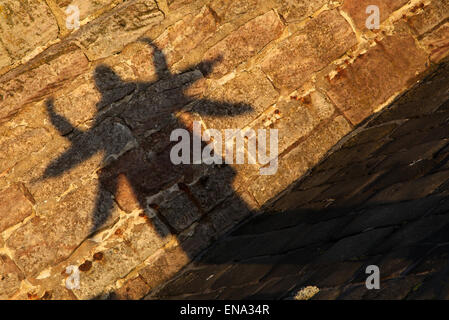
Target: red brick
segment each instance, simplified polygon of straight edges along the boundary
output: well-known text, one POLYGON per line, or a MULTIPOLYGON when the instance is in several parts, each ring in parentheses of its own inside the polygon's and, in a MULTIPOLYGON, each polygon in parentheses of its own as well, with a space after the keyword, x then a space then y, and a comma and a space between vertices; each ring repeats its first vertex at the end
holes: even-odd
POLYGON ((434 28, 440 23, 449 17, 449 0, 434 0, 429 4, 425 6, 422 10, 416 8, 417 13, 411 17, 408 18, 408 23, 415 31, 418 35, 422 35, 430 31, 434 28))
POLYGON ((267 44, 281 35, 284 27, 280 19, 274 11, 269 12, 250 21, 235 31, 223 40, 206 52, 204 59, 207 60, 220 59, 221 61, 215 65, 212 76, 216 78, 220 77, 228 73, 235 67, 257 53, 267 44))
POLYGON ((178 22, 159 37, 156 42, 160 47, 165 48, 168 64, 171 65, 181 59, 186 55, 188 59, 188 56, 192 51, 199 46, 216 32, 218 25, 211 10, 207 7, 204 7, 196 16, 188 15, 178 22))
POLYGON ((6 299, 12 296, 13 293, 19 289, 20 283, 24 278, 22 273, 15 264, 9 257, 4 255, 0 255, 0 299, 6 299))
POLYGON ((442 61, 446 57, 449 55, 449 21, 438 28, 438 29, 431 33, 420 42, 427 48, 430 53, 430 58, 433 62, 438 63, 442 61))
POLYGON ((356 44, 356 37, 347 21, 336 11, 326 11, 321 14, 315 19, 308 23, 305 28, 288 38, 271 51, 267 57, 261 63, 262 68, 270 77, 274 82, 276 87, 286 89, 290 92, 294 89, 299 87, 303 84, 311 77, 313 73, 321 69, 342 55, 350 48, 356 44))
POLYGON ((21 222, 28 216, 32 214, 32 208, 31 204, 25 196, 21 188, 17 184, 5 190, 0 193, 0 232, 1 232, 8 228, 21 222))
POLYGON ((354 22, 358 29, 362 30, 366 30, 366 21, 369 16, 366 12, 366 8, 371 5, 375 5, 379 7, 380 11, 380 22, 384 21, 395 11, 400 8, 408 2, 408 0, 346 0, 341 8, 348 13, 354 22))
POLYGON ((0 85, 0 121, 14 113, 24 105, 32 101, 35 101, 49 94, 67 81, 86 71, 88 66, 88 62, 81 50, 75 50, 68 53, 63 53, 49 61, 41 61, 41 65, 22 73, 16 72, 12 72, 4 76, 0 81, 5 81, 5 83, 0 85))
POLYGON ((170 278, 175 274, 183 267, 190 262, 189 258, 180 247, 171 248, 158 252, 148 266, 144 268, 139 271, 140 274, 151 289, 154 288, 163 283, 170 278))
POLYGON ((64 260, 94 231, 101 227, 108 227, 118 219, 119 211, 115 205, 109 193, 97 188, 95 184, 90 184, 74 190, 58 201, 50 200, 42 204, 36 205, 39 216, 32 219, 14 231, 6 242, 7 246, 14 252, 14 259, 23 272, 28 275, 35 275, 48 266, 56 264, 64 260), (96 208, 96 201, 101 204, 96 208))
POLYGON ((114 292, 111 299, 124 300, 137 300, 143 298, 145 294, 147 294, 150 288, 140 276, 136 278, 129 280, 119 289, 114 292))
POLYGON ((353 124, 357 124, 373 113, 374 109, 378 107, 385 102, 396 93, 406 88, 412 81, 416 79, 417 74, 421 73, 426 69, 427 55, 422 49, 418 48, 413 37, 407 34, 397 34, 392 36, 388 36, 365 54, 358 57, 353 64, 344 69, 331 80, 327 92, 329 96, 337 106, 353 124))

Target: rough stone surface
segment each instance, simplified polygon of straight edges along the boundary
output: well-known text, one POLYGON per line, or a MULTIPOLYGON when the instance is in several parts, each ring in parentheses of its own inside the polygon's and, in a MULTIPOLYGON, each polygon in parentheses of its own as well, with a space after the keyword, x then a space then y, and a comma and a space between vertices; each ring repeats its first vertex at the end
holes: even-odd
POLYGON ((81 50, 75 50, 56 57, 52 60, 23 73, 12 76, 11 80, 1 83, 0 88, 0 105, 1 109, 0 116, 0 121, 4 122, 7 117, 18 111, 24 105, 34 100, 44 97, 57 87, 72 79, 87 70, 88 62, 81 50))
POLYGON ((379 8, 380 16, 380 22, 385 21, 390 15, 392 13, 407 3, 407 0, 377 0, 373 1, 369 0, 345 0, 342 9, 349 14, 352 19, 359 30, 367 31, 366 21, 369 16, 366 11, 369 5, 374 5, 379 8))
POLYGON ((388 37, 364 54, 358 57, 354 63, 342 71, 329 81, 329 88, 327 92, 331 99, 342 112, 350 119, 353 124, 358 124, 373 112, 376 107, 386 102, 393 95, 415 79, 418 74, 424 71, 427 58, 425 52, 416 46, 414 39, 410 35, 404 34, 388 37))
MULTIPOLYGON (((208 128, 212 128, 221 130, 228 129, 239 129, 247 125, 269 107, 276 102, 279 95, 269 80, 260 69, 256 69, 249 71, 240 73, 234 78, 223 85, 219 85, 215 88, 211 87, 206 94, 208 98, 214 101, 224 101, 237 104, 237 108, 239 102, 244 101, 252 108, 248 111, 243 105, 235 110, 222 110, 227 113, 230 117, 204 116, 201 117, 206 124, 208 128)), ((212 104, 200 103, 192 109, 196 111, 212 110, 217 108, 217 104, 212 104)))
POLYGON ((422 35, 430 31, 440 23, 449 17, 449 1, 445 0, 439 1, 433 1, 426 5, 422 10, 418 10, 417 14, 412 16, 408 19, 408 23, 415 31, 418 35, 422 35))
POLYGON ((356 44, 356 38, 350 26, 342 16, 336 10, 324 12, 314 20, 308 23, 302 30, 286 39, 275 48, 271 50, 261 64, 263 69, 273 81, 277 88, 291 90, 301 87, 314 72, 318 71, 342 55, 349 49, 356 44))
POLYGON ((283 177, 273 182, 267 183, 270 176, 261 176, 257 178, 256 182, 252 184, 250 188, 256 200, 261 204, 266 202, 280 192, 287 188, 294 181, 296 176, 300 176, 306 172, 309 166, 317 163, 324 155, 330 147, 336 143, 341 138, 350 131, 350 126, 344 118, 339 116, 335 118, 324 126, 322 130, 314 132, 312 138, 308 139, 289 151, 280 162, 278 170, 283 177))
POLYGON ((78 7, 80 11, 80 20, 84 19, 90 15, 101 12, 105 11, 105 9, 119 1, 113 0, 102 0, 88 1, 88 2, 80 0, 69 1, 67 0, 56 0, 56 4, 62 9, 65 10, 68 5, 73 5, 78 7))
POLYGON ((15 264, 9 257, 4 255, 0 255, 0 269, 1 273, 0 282, 0 299, 8 299, 19 289, 20 283, 24 278, 22 273, 15 264))
POLYGON ((136 300, 140 299, 148 292, 150 288, 141 277, 137 277, 137 278, 129 280, 125 285, 113 293, 111 298, 119 300, 136 300))
POLYGON ((58 35, 58 26, 50 10, 45 1, 34 0, 23 2, 24 1, 4 0, 0 5, 0 13, 2 18, 0 20, 0 36, 2 44, 6 50, 14 60, 20 59, 30 52, 40 46, 45 46, 47 43, 56 39, 58 35))
POLYGON ((153 1, 146 1, 141 0, 137 1, 130 1, 124 4, 125 8, 119 11, 114 10, 106 15, 102 16, 96 24, 89 28, 81 35, 80 44, 87 50, 86 53, 90 60, 94 60, 106 57, 121 50, 127 44, 136 40, 147 31, 161 22, 164 18, 163 13, 158 9, 157 4, 153 1), (102 34, 107 34, 107 37, 99 36, 102 34), (115 39, 112 41, 109 39, 115 39))
POLYGON ((205 60, 217 58, 221 60, 215 67, 212 75, 215 77, 220 77, 231 71, 233 68, 258 52, 271 41, 279 37, 283 29, 283 24, 277 15, 273 10, 263 15, 252 20, 234 32, 207 52, 204 57, 205 60))
POLYGON ((25 197, 24 191, 21 187, 16 185, 7 189, 2 191, 0 195, 0 233, 6 229, 19 223, 32 214, 32 203, 25 197))
POLYGON ((448 56, 449 52, 449 23, 444 23, 446 24, 441 25, 437 30, 427 36, 423 38, 422 42, 425 47, 430 51, 431 55, 430 57, 432 61, 437 63, 441 61, 448 56))
POLYGON ((100 226, 109 225, 117 219, 119 213, 116 207, 108 208, 112 204, 111 195, 105 191, 101 191, 97 200, 96 186, 87 186, 72 191, 56 204, 52 201, 42 204, 40 216, 34 218, 15 231, 7 241, 7 246, 15 251, 15 259, 22 270, 29 275, 35 275, 44 267, 50 264, 57 263, 68 257, 79 244, 100 226), (92 212, 98 210, 94 216, 96 220, 92 220, 92 212), (95 209, 97 201, 101 204, 95 209))

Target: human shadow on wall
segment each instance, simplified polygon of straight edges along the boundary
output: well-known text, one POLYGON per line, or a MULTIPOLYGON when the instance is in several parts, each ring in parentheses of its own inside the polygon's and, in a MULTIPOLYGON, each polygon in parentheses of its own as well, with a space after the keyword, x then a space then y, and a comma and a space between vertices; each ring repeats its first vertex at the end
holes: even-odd
MULTIPOLYGON (((173 165, 170 159, 170 150, 177 142, 170 142, 170 134, 174 129, 183 128, 191 131, 190 125, 177 119, 174 114, 193 102, 196 114, 220 117, 228 117, 250 112, 253 108, 249 105, 242 103, 229 103, 221 101, 214 101, 187 95, 185 91, 198 81, 206 77, 220 59, 205 61, 177 74, 171 73, 163 52, 149 39, 141 39, 152 49, 153 63, 157 79, 150 82, 128 82, 123 80, 108 66, 100 65, 95 69, 94 76, 95 85, 101 94, 101 100, 96 104, 97 112, 90 129, 84 131, 73 126, 68 119, 57 113, 52 98, 45 102, 53 126, 71 142, 70 148, 49 164, 44 173, 42 179, 60 176, 99 153, 103 154, 103 168, 98 171, 99 180, 95 208, 92 213, 92 223, 91 234, 101 229, 110 216, 115 203, 113 198, 104 194, 102 187, 114 195, 119 206, 128 213, 138 208, 144 209, 148 207, 147 198, 175 185, 190 201, 194 208, 177 208, 184 211, 167 215, 159 214, 158 217, 165 223, 172 233, 179 233, 184 226, 183 222, 191 209, 203 214, 207 208, 201 207, 201 199, 196 199, 189 191, 187 185, 204 174, 215 172, 215 169, 226 172, 219 181, 215 181, 217 191, 230 189, 235 173, 230 167, 223 165, 218 168, 211 166, 183 164, 173 165), (131 133, 138 145, 117 158, 117 154, 125 146, 126 140, 121 133, 124 130, 131 133), (117 112, 113 110, 109 113, 112 102, 119 106, 117 112), (106 132, 98 129, 102 125, 106 132)), ((166 228, 156 228, 162 238, 168 234, 166 228)), ((157 204, 150 204, 157 210, 157 204)))

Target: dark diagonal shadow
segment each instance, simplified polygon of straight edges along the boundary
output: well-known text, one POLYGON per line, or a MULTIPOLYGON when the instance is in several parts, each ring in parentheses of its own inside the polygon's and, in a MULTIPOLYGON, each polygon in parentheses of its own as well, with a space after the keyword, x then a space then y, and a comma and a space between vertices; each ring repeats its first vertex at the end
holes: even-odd
MULTIPOLYGON (((343 141, 338 149, 313 168, 309 174, 295 182, 285 193, 266 208, 267 212, 247 221, 223 239, 216 242, 192 265, 149 295, 147 299, 245 299, 268 300, 292 298, 302 289, 308 288, 309 298, 320 299, 448 299, 449 253, 449 62, 439 66, 434 74, 430 75, 374 118, 370 119, 343 141), (367 288, 366 282, 371 273, 367 273, 367 266, 377 266, 379 270, 379 289, 367 288)), ((307 290, 302 290, 302 297, 307 296, 307 290)))

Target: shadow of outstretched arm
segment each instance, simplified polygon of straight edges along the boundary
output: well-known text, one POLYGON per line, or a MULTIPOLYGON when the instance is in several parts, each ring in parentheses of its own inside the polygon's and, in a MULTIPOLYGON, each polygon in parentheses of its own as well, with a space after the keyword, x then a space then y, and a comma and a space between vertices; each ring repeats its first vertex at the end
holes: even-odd
POLYGON ((83 152, 90 139, 90 135, 89 131, 85 132, 76 128, 64 117, 55 112, 53 99, 48 99, 46 102, 46 106, 49 117, 52 124, 58 131, 63 136, 71 142, 70 148, 49 164, 45 170, 43 175, 38 180, 42 180, 47 178, 59 176, 73 168, 92 156, 92 155, 99 150, 88 150, 91 152, 83 152), (71 133, 70 136, 66 134, 71 133))
POLYGON ((151 39, 147 38, 141 38, 140 41, 149 45, 153 50, 153 64, 155 68, 157 74, 157 78, 159 79, 163 79, 171 76, 171 72, 169 70, 167 61, 165 55, 162 51, 151 39))
MULTIPOLYGON (((62 136, 66 136, 68 133, 72 133, 73 131, 74 135, 76 135, 81 133, 81 131, 74 127, 67 119, 60 115, 55 112, 54 107, 54 103, 53 99, 48 99, 46 102, 46 108, 52 124, 58 131, 62 136)), ((68 140, 72 139, 69 137, 67 137, 68 140)))

